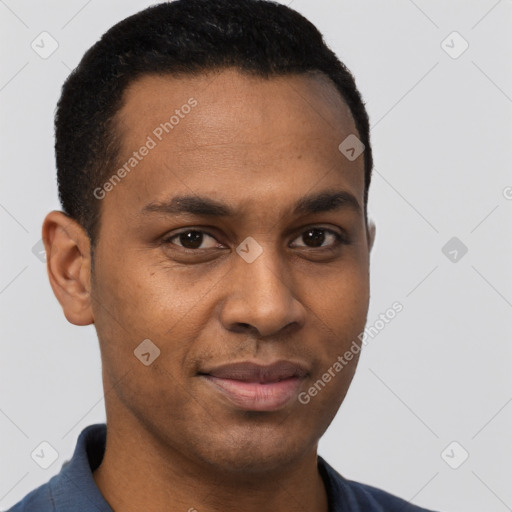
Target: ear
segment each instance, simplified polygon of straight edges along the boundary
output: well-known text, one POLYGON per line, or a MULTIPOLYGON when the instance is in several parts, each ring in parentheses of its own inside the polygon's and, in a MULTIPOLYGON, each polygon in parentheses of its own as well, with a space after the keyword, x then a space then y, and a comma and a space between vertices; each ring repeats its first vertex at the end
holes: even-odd
POLYGON ((376 233, 376 229, 375 222, 371 219, 369 219, 368 222, 367 237, 369 252, 371 251, 374 244, 376 233))
POLYGON ((51 211, 44 219, 42 230, 42 237, 46 251, 47 269, 50 283, 54 293, 60 304, 67 320, 74 325, 83 326, 95 323, 92 312, 90 295, 91 285, 91 271, 90 240, 84 229, 75 221, 60 211, 51 211))

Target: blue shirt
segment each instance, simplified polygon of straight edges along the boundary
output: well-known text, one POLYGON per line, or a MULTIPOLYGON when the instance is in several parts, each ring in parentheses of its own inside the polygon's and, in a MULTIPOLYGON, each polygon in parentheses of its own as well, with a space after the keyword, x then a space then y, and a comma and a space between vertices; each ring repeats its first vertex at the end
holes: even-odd
MULTIPOLYGON (((72 458, 64 463, 60 472, 44 484, 30 492, 19 502, 7 512, 113 512, 94 481, 92 473, 100 464, 104 454, 106 442, 106 423, 87 426, 81 433, 72 458)), ((330 512, 430 512, 425 509, 413 505, 380 489, 346 479, 328 465, 322 457, 318 456, 318 467, 326 488, 330 512)))

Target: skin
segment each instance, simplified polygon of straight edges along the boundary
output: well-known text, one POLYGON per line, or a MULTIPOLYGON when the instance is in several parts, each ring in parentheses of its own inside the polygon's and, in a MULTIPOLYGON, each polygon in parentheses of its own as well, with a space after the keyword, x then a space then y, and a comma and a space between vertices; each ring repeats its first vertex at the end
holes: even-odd
POLYGON ((294 399, 280 410, 260 412, 239 409, 197 375, 197 369, 248 360, 265 364, 282 359, 299 361, 309 369, 299 391, 307 391, 352 343, 365 326, 369 301, 369 256, 375 233, 374 225, 366 226, 363 207, 364 181, 363 155, 351 163, 337 148, 350 133, 358 134, 349 110, 332 83, 324 75, 274 77, 266 80, 227 70, 187 77, 145 76, 128 86, 117 120, 123 143, 120 167, 157 127, 192 97, 199 103, 101 202, 101 226, 91 273, 90 241, 81 226, 57 210, 47 214, 43 227, 50 283, 68 321, 76 325, 94 324, 100 341, 108 429, 106 455, 93 476, 101 492, 116 512, 181 510, 214 511, 328 511, 327 497, 317 466, 317 444, 343 402, 357 365, 358 355, 305 405, 294 399), (235 218, 188 214, 140 214, 146 204, 186 193, 218 199, 237 212, 235 218), (330 211, 293 215, 293 204, 307 194, 345 190, 356 198, 361 210, 344 207, 330 211), (159 358, 146 367, 133 354, 143 339, 150 339, 161 350, 159 358), (248 235, 254 238, 264 251, 254 262, 248 264, 235 250, 248 235), (336 238, 327 231, 318 248, 307 234, 311 226, 346 234, 349 244, 336 244, 336 238), (199 246, 177 236, 164 243, 164 239, 185 228, 206 231, 199 246))

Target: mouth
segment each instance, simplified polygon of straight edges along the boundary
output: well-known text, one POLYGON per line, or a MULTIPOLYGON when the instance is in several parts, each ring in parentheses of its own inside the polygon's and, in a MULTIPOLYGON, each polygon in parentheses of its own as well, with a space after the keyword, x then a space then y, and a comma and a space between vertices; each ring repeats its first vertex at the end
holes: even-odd
POLYGON ((225 365, 199 372, 199 376, 211 385, 213 389, 227 399, 238 408, 251 411, 272 411, 281 409, 296 398, 300 387, 308 372, 304 365, 287 361, 278 361, 268 366, 246 361, 244 362, 225 365))

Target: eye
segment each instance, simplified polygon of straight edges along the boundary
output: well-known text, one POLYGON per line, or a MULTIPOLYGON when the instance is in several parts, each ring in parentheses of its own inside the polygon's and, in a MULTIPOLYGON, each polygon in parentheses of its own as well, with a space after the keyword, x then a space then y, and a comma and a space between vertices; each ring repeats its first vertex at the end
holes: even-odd
POLYGON ((173 235, 164 239, 162 243, 176 245, 185 249, 195 250, 200 249, 209 249, 218 247, 220 245, 214 237, 203 231, 199 230, 190 230, 190 229, 173 235), (202 246, 204 242, 206 242, 207 246, 202 246), (174 242, 175 239, 177 243, 174 242))
POLYGON ((293 245, 295 247, 320 248, 333 248, 342 243, 348 243, 340 233, 323 227, 313 227, 305 231, 297 238, 294 240, 299 240, 303 242, 303 244, 293 245))
MULTIPOLYGON (((162 240, 162 243, 176 246, 188 251, 198 251, 225 247, 217 241, 215 237, 204 231, 199 229, 188 229, 169 236, 162 240)), ((342 234, 330 229, 322 227, 312 227, 303 232, 291 245, 293 247, 301 247, 311 249, 333 249, 343 243, 347 244, 349 243, 342 234)))

